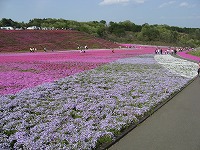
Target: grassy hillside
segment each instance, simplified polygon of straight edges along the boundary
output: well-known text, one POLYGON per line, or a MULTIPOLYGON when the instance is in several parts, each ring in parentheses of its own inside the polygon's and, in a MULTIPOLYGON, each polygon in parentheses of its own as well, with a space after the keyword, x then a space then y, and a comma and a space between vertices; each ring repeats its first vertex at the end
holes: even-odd
POLYGON ((191 51, 190 50, 189 54, 200 57, 200 48, 195 49, 197 50, 191 51))
POLYGON ((102 39, 94 37, 86 33, 73 30, 0 30, 0 52, 4 52, 25 51, 29 51, 30 47, 38 48, 36 49, 38 50, 42 50, 45 48, 48 50, 62 50, 77 49, 78 46, 83 46, 87 45, 89 49, 90 48, 114 48, 118 47, 118 45, 112 42, 102 39))

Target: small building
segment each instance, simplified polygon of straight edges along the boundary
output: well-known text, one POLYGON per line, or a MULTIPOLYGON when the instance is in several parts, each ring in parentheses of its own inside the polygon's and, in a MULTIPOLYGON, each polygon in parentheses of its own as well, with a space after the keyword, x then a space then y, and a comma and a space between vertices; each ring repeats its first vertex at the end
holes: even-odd
POLYGON ((0 27, 0 29, 5 30, 14 30, 14 28, 10 26, 8 27, 0 27))
POLYGON ((35 26, 31 26, 26 29, 31 30, 36 30, 41 29, 39 27, 35 26))

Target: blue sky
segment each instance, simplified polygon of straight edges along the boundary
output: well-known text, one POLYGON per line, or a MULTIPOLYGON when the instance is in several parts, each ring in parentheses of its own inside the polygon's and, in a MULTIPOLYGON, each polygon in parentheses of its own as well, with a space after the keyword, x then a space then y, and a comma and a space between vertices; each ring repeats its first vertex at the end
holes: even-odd
POLYGON ((141 25, 145 23, 151 24, 166 24, 172 26, 184 27, 195 28, 200 28, 200 0, 0 0, 0 19, 5 18, 9 18, 15 21, 23 22, 21 21, 27 22, 31 19, 36 18, 62 18, 68 20, 73 20, 82 22, 87 21, 99 21, 104 20, 108 23, 111 21, 115 22, 119 22, 129 20, 137 25, 141 25))

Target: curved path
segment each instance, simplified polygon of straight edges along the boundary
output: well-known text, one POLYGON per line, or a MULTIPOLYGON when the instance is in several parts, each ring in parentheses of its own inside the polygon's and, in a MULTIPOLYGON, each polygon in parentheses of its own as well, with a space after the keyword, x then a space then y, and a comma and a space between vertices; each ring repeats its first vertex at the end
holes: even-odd
POLYGON ((118 142, 108 149, 111 150, 200 150, 200 90, 200 79, 198 76, 195 80, 179 93, 160 109, 156 112, 150 117, 137 127, 129 133, 118 142))

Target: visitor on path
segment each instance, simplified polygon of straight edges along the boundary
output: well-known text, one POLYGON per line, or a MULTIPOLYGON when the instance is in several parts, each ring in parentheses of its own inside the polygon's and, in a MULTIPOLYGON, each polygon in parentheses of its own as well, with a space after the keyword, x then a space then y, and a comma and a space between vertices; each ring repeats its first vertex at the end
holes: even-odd
POLYGON ((174 54, 174 50, 172 48, 171 50, 171 54, 173 55, 174 54))
POLYGON ((167 54, 171 53, 170 52, 170 48, 167 49, 167 54))
POLYGON ((175 48, 174 50, 174 54, 176 55, 177 54, 177 50, 175 48))
POLYGON ((44 48, 44 52, 48 51, 47 50, 45 46, 44 48))
POLYGON ((159 53, 158 52, 157 47, 155 50, 155 54, 159 53))
POLYGON ((37 49, 33 47, 34 48, 30 48, 30 52, 34 52, 38 50, 37 49))
POLYGON ((163 51, 161 48, 160 51, 161 56, 163 51))
POLYGON ((198 75, 200 78, 200 62, 199 60, 198 67, 198 75))
POLYGON ((82 49, 81 48, 80 53, 85 53, 86 51, 82 49))

